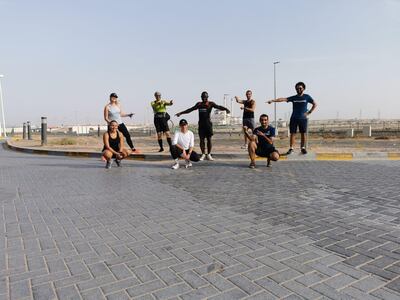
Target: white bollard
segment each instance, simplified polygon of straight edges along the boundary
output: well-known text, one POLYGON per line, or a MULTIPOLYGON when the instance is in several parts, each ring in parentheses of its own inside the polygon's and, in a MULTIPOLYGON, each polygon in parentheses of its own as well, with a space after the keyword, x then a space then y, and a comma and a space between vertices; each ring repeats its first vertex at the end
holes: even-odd
POLYGON ((371 137, 372 135, 372 133, 371 126, 363 126, 362 132, 363 134, 363 136, 371 137))
POLYGON ((354 136, 354 129, 352 128, 348 129, 347 129, 345 133, 345 136, 349 138, 353 138, 354 136))

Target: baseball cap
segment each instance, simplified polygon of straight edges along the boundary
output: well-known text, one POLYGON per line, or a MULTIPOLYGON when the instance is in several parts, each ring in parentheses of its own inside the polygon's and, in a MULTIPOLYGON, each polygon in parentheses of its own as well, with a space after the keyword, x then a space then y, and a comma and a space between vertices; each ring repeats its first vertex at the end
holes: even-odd
POLYGON ((115 93, 111 93, 110 95, 110 99, 111 97, 118 98, 117 94, 115 93))
POLYGON ((182 119, 179 121, 179 125, 186 125, 189 123, 185 120, 187 119, 182 119))

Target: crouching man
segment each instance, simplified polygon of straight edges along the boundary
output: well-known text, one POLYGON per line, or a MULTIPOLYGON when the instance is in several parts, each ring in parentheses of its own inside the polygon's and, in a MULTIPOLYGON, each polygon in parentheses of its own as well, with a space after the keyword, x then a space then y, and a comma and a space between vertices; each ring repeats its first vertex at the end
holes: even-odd
POLYGON ((188 124, 185 119, 181 119, 179 123, 180 130, 175 132, 174 137, 171 148, 171 155, 175 162, 171 169, 179 169, 179 157, 183 158, 185 161, 185 167, 188 168, 192 166, 191 160, 196 162, 199 161, 199 155, 193 150, 194 146, 194 135, 192 131, 188 130, 188 124))
POLYGON ((255 162, 256 156, 263 157, 267 157, 267 167, 271 167, 271 161, 278 161, 280 156, 279 153, 275 148, 273 144, 273 139, 275 135, 275 128, 269 125, 269 120, 268 115, 262 114, 259 119, 261 126, 254 129, 252 133, 250 133, 246 129, 245 133, 250 141, 248 149, 249 154, 251 162, 250 163, 249 168, 255 168, 255 162))

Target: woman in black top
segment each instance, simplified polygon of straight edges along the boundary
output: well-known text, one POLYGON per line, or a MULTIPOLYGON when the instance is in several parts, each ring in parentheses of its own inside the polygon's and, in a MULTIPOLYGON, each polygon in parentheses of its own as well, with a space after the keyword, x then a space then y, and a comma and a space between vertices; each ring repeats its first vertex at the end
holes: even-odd
POLYGON ((107 169, 110 169, 112 164, 112 158, 114 158, 117 166, 120 166, 121 160, 130 155, 129 150, 124 148, 123 138, 123 134, 118 131, 118 123, 113 119, 109 124, 108 131, 104 133, 103 138, 104 145, 103 149, 102 158, 107 161, 106 166, 107 169))

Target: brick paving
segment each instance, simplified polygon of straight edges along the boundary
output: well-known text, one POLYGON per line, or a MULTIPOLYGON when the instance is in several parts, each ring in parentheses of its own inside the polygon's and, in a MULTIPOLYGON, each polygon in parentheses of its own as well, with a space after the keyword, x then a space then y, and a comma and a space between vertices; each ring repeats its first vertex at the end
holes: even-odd
POLYGON ((259 162, 259 169, 249 170, 246 161, 219 161, 198 163, 191 169, 169 170, 169 163, 125 162, 124 167, 105 170, 100 160, 28 155, 0 150, 0 192, 1 214, 0 299, 371 299, 400 299, 400 161, 352 162, 285 161, 274 164, 269 170, 259 162))

